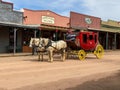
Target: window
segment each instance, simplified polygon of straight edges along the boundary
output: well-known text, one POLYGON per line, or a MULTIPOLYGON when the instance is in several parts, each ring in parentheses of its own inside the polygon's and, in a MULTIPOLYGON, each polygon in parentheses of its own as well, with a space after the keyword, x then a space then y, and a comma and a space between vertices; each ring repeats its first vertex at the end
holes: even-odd
POLYGON ((83 34, 83 43, 87 43, 87 34, 83 34))
POLYGON ((89 40, 93 40, 93 35, 89 35, 89 40))
POLYGON ((97 35, 95 35, 95 44, 97 41, 97 35))

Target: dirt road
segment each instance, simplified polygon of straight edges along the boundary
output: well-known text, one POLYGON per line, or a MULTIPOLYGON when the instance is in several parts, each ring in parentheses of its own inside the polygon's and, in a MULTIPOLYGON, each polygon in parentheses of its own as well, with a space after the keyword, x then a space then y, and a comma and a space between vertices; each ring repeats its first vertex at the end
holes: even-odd
MULTIPOLYGON (((77 89, 70 89, 72 88, 82 84, 89 81, 96 81, 102 78, 106 78, 107 77, 116 75, 116 73, 118 73, 120 69, 120 51, 112 51, 110 52, 106 52, 103 58, 99 60, 93 55, 91 54, 87 55, 86 60, 84 61, 78 61, 80 60, 76 58, 74 59, 68 59, 64 62, 63 63, 60 59, 60 56, 56 55, 54 57, 55 61, 52 63, 47 62, 47 56, 44 57, 45 60, 42 62, 37 61, 38 56, 29 56, 11 57, 0 57, 0 90, 66 90, 64 89, 69 90, 77 90, 77 89)), ((80 90, 82 90, 83 89, 78 89, 80 90)), ((95 90, 97 89, 92 89, 95 90)))

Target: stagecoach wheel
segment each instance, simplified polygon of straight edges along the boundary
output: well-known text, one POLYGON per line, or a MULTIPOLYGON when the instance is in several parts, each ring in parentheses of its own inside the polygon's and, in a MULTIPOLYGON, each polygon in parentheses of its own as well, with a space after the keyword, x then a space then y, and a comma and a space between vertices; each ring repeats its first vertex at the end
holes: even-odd
POLYGON ((80 60, 84 60, 86 55, 86 52, 83 50, 79 50, 78 55, 78 56, 80 60))
POLYGON ((98 59, 102 58, 103 54, 104 54, 104 50, 102 46, 103 45, 97 45, 95 50, 94 53, 98 59))

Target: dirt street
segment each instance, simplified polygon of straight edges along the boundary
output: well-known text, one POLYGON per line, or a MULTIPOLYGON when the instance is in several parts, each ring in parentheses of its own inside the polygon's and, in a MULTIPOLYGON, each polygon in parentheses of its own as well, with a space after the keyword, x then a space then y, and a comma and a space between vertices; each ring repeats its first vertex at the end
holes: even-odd
POLYGON ((45 60, 43 62, 39 62, 37 59, 39 58, 37 56, 33 56, 7 57, 0 57, 0 90, 113 90, 120 90, 120 51, 107 51, 102 59, 98 59, 92 54, 88 54, 85 60, 83 61, 81 61, 77 58, 70 58, 63 62, 60 60, 60 56, 59 55, 55 55, 54 58, 55 61, 52 63, 47 62, 47 56, 44 57, 45 60), (114 85, 113 88, 114 89, 110 89, 110 85, 111 86, 114 85), (104 82, 107 83, 107 87, 104 83, 104 82), (110 84, 108 83, 111 82, 110 84))

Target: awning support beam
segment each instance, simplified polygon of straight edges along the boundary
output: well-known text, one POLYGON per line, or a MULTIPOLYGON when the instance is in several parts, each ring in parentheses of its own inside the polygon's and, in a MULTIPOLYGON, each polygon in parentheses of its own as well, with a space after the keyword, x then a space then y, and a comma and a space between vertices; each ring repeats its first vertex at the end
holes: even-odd
POLYGON ((106 49, 108 49, 108 31, 106 34, 106 49))
POLYGON ((15 55, 16 51, 16 44, 17 42, 16 43, 17 39, 16 41, 17 34, 16 34, 18 29, 16 28, 14 28, 14 47, 13 52, 15 55))

